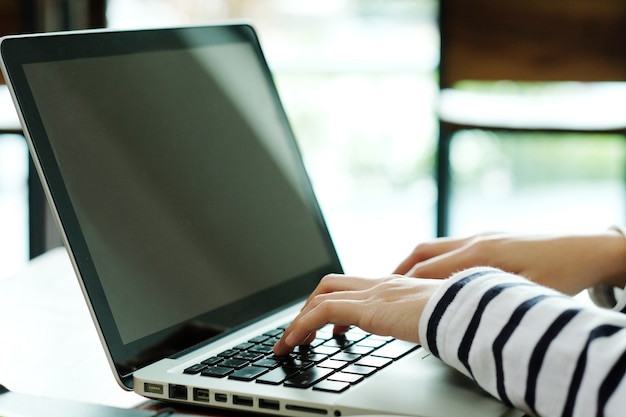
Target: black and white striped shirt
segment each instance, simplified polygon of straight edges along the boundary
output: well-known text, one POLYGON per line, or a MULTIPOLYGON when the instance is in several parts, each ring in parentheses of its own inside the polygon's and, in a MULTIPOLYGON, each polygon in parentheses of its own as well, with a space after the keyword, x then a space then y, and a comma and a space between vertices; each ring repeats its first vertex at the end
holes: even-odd
POLYGON ((491 268, 481 267, 467 270, 453 275, 427 304, 420 322, 420 341, 431 353, 475 380, 484 389, 504 402, 533 415, 544 416, 626 416, 626 316, 623 312, 604 309, 533 283, 521 277, 491 268))

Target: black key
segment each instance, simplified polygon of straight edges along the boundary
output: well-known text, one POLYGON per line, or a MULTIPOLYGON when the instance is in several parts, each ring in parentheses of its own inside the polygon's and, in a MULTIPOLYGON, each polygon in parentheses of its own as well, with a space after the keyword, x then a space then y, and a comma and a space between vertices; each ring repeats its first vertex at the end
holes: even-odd
POLYGON ((337 370, 347 366, 348 363, 343 361, 339 361, 331 359, 327 359, 327 360, 321 362, 316 366, 324 368, 329 368, 337 370))
POLYGON ((351 330, 340 336, 344 339, 349 342, 354 343, 359 341, 363 339, 367 336, 367 334, 362 332, 362 331, 351 330))
POLYGON ((305 362, 309 362, 316 363, 324 360, 328 357, 327 355, 311 353, 305 353, 303 354, 299 354, 297 357, 298 360, 305 362))
POLYGON ((361 355, 351 353, 343 352, 339 352, 331 357, 331 359, 338 360, 346 362, 352 362, 356 361, 361 358, 361 355))
POLYGON ((285 329, 277 328, 264 333, 262 334, 264 335, 274 337, 276 337, 281 336, 285 329))
POLYGON ((295 369, 289 368, 275 368, 257 378, 255 382, 274 385, 278 385, 282 383, 285 379, 299 372, 295 369))
POLYGON ((367 347, 378 348, 388 343, 388 342, 389 341, 376 338, 369 337, 357 342, 356 346, 362 346, 367 347))
POLYGON ((286 363, 293 361, 293 357, 288 355, 280 355, 282 356, 276 355, 271 355, 267 358, 275 360, 281 364, 286 363))
POLYGON ((297 355, 310 353, 313 349, 313 347, 312 346, 307 344, 308 345, 300 345, 295 347, 293 351, 293 355, 297 355))
POLYGON ((361 355, 366 355, 373 351, 374 349, 373 347, 365 346, 354 345, 347 347, 344 351, 344 352, 356 354, 361 355))
POLYGON ((346 367, 342 369, 342 372, 360 375, 364 376, 368 376, 371 375, 377 371, 378 369, 374 367, 351 364, 346 367))
POLYGON ((262 359, 257 361, 252 364, 252 365, 257 366, 259 366, 271 369, 275 368, 281 365, 282 364, 273 359, 269 358, 264 358, 262 359))
POLYGON ((250 343, 261 343, 269 339, 269 336, 264 335, 260 335, 249 340, 250 343))
POLYGON ((386 341, 384 342, 389 342, 395 340, 392 336, 383 336, 372 334, 369 335, 368 339, 379 340, 386 341))
POLYGON ((323 368, 311 368, 296 374, 289 377, 284 381, 284 385, 288 387, 301 388, 308 388, 324 378, 333 372, 333 369, 323 368))
POLYGON ((265 344, 257 345, 254 346, 248 349, 249 352, 258 353, 263 355, 270 354, 275 343, 270 344, 272 345, 263 345, 265 344))
POLYGON ((239 353, 232 358, 235 359, 239 359, 251 362, 254 361, 261 359, 264 355, 259 353, 251 352, 241 352, 239 353))
POLYGON ((244 342, 234 347, 234 349, 242 350, 243 351, 247 350, 255 345, 254 343, 246 342, 244 342))
POLYGON ((235 369, 239 369, 244 367, 245 366, 249 365, 250 362, 246 360, 233 358, 227 358, 220 362, 220 366, 225 367, 227 367, 235 369))
POLYGON ((196 364, 189 367, 184 370, 184 373, 187 374, 195 374, 199 373, 206 368, 207 368, 208 365, 200 363, 201 364, 196 364))
POLYGON ((335 372, 335 373, 329 376, 328 379, 329 380, 344 382, 349 383, 353 385, 356 384, 364 379, 364 376, 356 374, 351 374, 343 372, 335 372))
POLYGON ((273 347, 279 339, 279 338, 272 337, 268 339, 260 344, 258 344, 258 346, 262 346, 267 347, 265 346, 272 347, 273 347))
POLYGON ((330 338, 321 337, 317 337, 308 345, 312 347, 314 347, 313 348, 321 345, 328 341, 330 338))
POLYGON ((224 358, 215 356, 216 357, 211 357, 204 360, 200 363, 205 364, 211 366, 211 365, 215 365, 223 360, 223 359, 224 358))
POLYGON ((321 345, 323 346, 319 346, 312 348, 312 352, 325 355, 330 356, 340 351, 340 348, 336 347, 331 347, 321 345))
POLYGON ((323 380, 313 386, 313 390, 329 392, 338 393, 343 392, 351 386, 350 383, 337 381, 327 380, 323 380))
POLYGON ((226 358, 231 357, 240 352, 236 349, 229 349, 227 350, 222 352, 217 355, 218 356, 226 358))
POLYGON ((313 363, 308 361, 303 361, 292 356, 281 356, 273 355, 268 357, 268 359, 273 359, 280 363, 282 367, 286 367, 295 369, 302 370, 306 369, 313 365, 313 363))
POLYGON ((236 370, 227 377, 230 379, 245 381, 251 381, 269 370, 266 368, 255 366, 248 366, 241 369, 236 370))
POLYGON ((368 356, 362 358, 356 362, 355 361, 355 365, 374 367, 379 369, 384 367, 388 365, 394 361, 388 358, 372 356, 368 356))
POLYGON ((233 372, 233 369, 231 368, 219 366, 212 366, 214 367, 209 367, 202 371, 201 374, 203 376, 215 377, 219 378, 224 377, 233 372))
POLYGON ((344 348, 354 343, 346 338, 340 335, 335 335, 330 339, 326 341, 322 344, 324 346, 344 348))
POLYGON ((399 358, 414 350, 419 346, 413 343, 408 342, 400 340, 393 340, 373 352, 372 355, 377 356, 389 358, 394 360, 399 358))

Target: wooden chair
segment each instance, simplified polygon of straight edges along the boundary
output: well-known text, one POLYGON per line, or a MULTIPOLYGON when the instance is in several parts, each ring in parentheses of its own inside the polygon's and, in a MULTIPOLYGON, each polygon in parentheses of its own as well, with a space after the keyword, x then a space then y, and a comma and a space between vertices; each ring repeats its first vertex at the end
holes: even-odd
POLYGON ((626 82, 626 42, 626 0, 440 0, 440 14, 441 52, 439 74, 440 93, 438 106, 439 132, 437 155, 437 181, 438 185, 437 236, 447 236, 451 186, 450 147, 454 134, 462 130, 477 129, 492 131, 593 133, 626 133, 626 82), (500 80, 531 82, 570 82, 566 94, 538 95, 491 94, 459 88, 466 81, 489 82, 500 80))

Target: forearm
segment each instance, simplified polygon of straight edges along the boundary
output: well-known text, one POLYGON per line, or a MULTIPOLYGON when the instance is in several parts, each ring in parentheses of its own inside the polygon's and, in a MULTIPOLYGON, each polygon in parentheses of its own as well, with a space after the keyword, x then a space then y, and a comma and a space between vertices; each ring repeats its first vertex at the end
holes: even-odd
POLYGON ((574 410, 581 415, 594 415, 598 404, 605 409, 605 415, 618 415, 626 406, 626 383, 619 384, 624 372, 619 366, 626 348, 626 317, 622 314, 585 305, 560 293, 532 283, 520 277, 489 268, 475 268, 452 276, 429 301, 420 322, 420 339, 425 347, 446 362, 477 381, 484 389, 504 401, 528 412, 545 416, 562 415, 564 408, 574 410), (599 390, 607 395, 598 395, 599 390))

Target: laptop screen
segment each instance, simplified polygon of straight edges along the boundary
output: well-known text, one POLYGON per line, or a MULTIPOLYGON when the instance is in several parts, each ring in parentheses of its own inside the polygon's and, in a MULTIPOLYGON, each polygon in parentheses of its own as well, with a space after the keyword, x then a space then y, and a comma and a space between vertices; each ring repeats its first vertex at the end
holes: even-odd
POLYGON ((322 275, 341 270, 269 72, 251 27, 233 26, 118 32, 97 32, 16 39, 3 42, 3 58, 24 115, 33 146, 89 298, 118 371, 125 375, 152 361, 218 335, 302 298, 312 290, 322 275))

